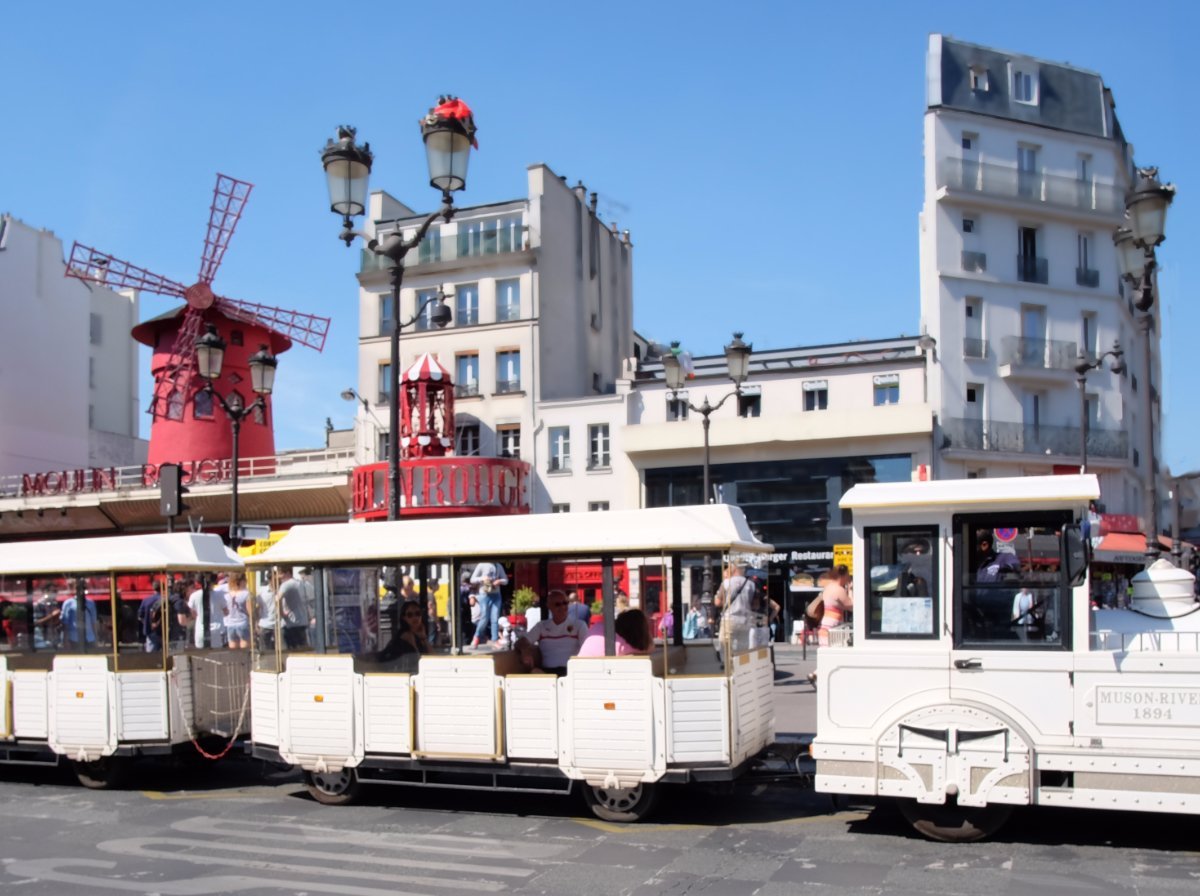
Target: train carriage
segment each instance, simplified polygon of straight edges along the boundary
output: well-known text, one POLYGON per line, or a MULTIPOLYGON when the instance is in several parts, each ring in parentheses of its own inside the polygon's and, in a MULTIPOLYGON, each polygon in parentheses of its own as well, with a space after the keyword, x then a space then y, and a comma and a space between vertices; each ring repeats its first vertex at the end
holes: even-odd
POLYGON ((579 788, 595 814, 605 819, 636 820, 650 810, 659 783, 733 779, 774 738, 773 667, 769 649, 751 645, 751 633, 726 628, 722 655, 709 641, 684 643, 679 626, 647 656, 613 656, 618 589, 612 571, 626 569, 633 599, 643 597, 633 583, 661 582, 669 593, 675 619, 683 620, 682 580, 684 563, 706 556, 748 558, 771 550, 752 534, 739 508, 716 505, 583 514, 296 526, 278 543, 246 561, 249 567, 289 574, 311 569, 312 625, 306 646, 279 649, 276 663, 260 663, 253 673, 252 743, 256 755, 302 767, 312 796, 325 803, 348 802, 363 783, 568 792, 579 788), (570 658, 564 675, 530 673, 511 649, 476 651, 462 645, 459 601, 448 601, 450 643, 401 670, 381 662, 382 630, 400 568, 414 570, 417 590, 433 591, 433 577, 453 582, 481 561, 538 568, 543 598, 551 563, 600 565, 602 614, 608 657, 570 658))
POLYGON ((1020 805, 1047 805, 1200 814, 1200 615, 1191 575, 1161 560, 1136 578, 1130 607, 1096 609, 1089 600, 1085 520, 1100 491, 1095 476, 1065 476, 855 485, 840 502, 854 513, 853 626, 819 652, 815 786, 823 792, 896 798, 913 827, 936 840, 969 840, 989 835, 1020 805))
MULTIPOLYGON (((134 756, 171 753, 209 735, 235 739, 247 725, 241 720, 250 667, 250 655, 216 657, 213 650, 191 651, 182 637, 162 637, 149 651, 143 625, 152 606, 169 606, 171 592, 191 577, 243 570, 241 561, 215 535, 155 534, 0 543, 0 597, 4 604, 4 649, 0 653, 0 679, 5 689, 0 731, 0 762, 25 764, 71 762, 82 784, 100 788, 114 782, 125 760, 134 756)), ((182 620, 167 619, 168 633, 184 631, 182 620)))

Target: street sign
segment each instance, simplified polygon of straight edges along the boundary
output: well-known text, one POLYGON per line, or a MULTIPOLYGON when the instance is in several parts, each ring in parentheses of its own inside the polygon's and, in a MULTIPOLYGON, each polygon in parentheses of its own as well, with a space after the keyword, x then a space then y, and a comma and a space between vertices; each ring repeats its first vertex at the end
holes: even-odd
POLYGON ((836 569, 837 566, 844 565, 849 569, 853 569, 853 553, 851 544, 833 545, 833 565, 836 569))
POLYGON ((239 525, 237 528, 237 538, 242 542, 264 540, 269 539, 271 535, 271 529, 269 525, 239 525))

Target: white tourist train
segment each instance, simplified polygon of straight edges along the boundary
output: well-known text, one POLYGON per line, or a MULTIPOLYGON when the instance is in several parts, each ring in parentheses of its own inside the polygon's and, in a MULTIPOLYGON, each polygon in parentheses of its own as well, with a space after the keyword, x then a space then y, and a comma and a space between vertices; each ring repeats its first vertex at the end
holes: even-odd
POLYGON ((1162 560, 1136 577, 1130 607, 1094 609, 1089 599, 1085 524, 1089 503, 1099 498, 1098 481, 1091 475, 856 485, 840 502, 853 512, 854 571, 852 628, 819 652, 815 787, 822 792, 899 798, 902 811, 917 830, 938 840, 970 840, 989 835, 1021 804, 1200 814, 1200 619, 1191 576, 1162 560))
POLYGON ((198 575, 241 571, 243 563, 213 534, 153 534, 0 543, 0 600, 4 627, 0 674, 5 696, 0 717, 0 762, 30 764, 70 762, 84 785, 101 788, 114 782, 128 758, 187 750, 213 736, 228 744, 244 733, 250 657, 247 651, 196 650, 184 637, 185 583, 198 575), (163 606, 177 608, 179 613, 162 614, 163 606), (166 615, 166 637, 158 637, 166 615))
MULTIPOLYGON (((245 561, 251 570, 311 571, 311 645, 276 643, 277 659, 262 658, 252 674, 252 748, 255 755, 301 767, 313 797, 324 803, 347 802, 366 783, 562 792, 581 791, 595 815, 608 820, 637 820, 650 810, 660 783, 733 779, 774 739, 773 666, 769 649, 750 645, 749 633, 728 631, 724 664, 709 641, 684 643, 678 633, 647 656, 613 656, 618 568, 628 576, 621 584, 643 600, 652 579, 683 620, 681 580, 685 558, 751 556, 771 550, 752 534, 739 508, 714 505, 596 513, 295 526, 281 541, 245 561), (602 604, 608 656, 570 658, 564 674, 540 674, 525 669, 513 649, 473 653, 458 641, 400 664, 380 661, 387 637, 388 600, 380 610, 380 584, 394 581, 400 567, 414 570, 417 588, 436 574, 457 586, 460 570, 473 568, 478 561, 502 563, 514 581, 523 575, 544 598, 552 571, 580 563, 603 568, 602 604)), ((448 601, 449 631, 460 631, 456 594, 448 601)))

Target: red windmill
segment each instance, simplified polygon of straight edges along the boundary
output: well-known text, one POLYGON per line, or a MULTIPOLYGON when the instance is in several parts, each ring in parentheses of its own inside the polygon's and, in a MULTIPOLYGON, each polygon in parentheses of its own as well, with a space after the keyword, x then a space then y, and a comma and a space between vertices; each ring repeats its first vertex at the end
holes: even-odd
MULTIPOLYGON (((215 295, 211 285, 254 185, 218 173, 197 282, 188 287, 80 243, 73 244, 65 275, 117 289, 130 288, 185 300, 185 307, 134 327, 133 337, 153 348, 152 371, 156 382, 149 410, 153 417, 148 461, 153 464, 229 457, 231 433, 228 423, 213 413, 211 402, 196 400, 204 384, 197 381, 195 343, 209 323, 229 345, 218 391, 249 406, 245 397, 249 356, 266 344, 275 355, 297 342, 322 351, 330 319, 215 295)), ((274 455, 273 433, 266 413, 243 435, 246 457, 274 455)))

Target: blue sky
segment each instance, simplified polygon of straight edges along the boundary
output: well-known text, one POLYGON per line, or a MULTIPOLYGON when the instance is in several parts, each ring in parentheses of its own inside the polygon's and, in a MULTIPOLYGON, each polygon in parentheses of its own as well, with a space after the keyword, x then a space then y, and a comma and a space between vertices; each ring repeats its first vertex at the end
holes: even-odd
MULTIPOLYGON (((633 232, 636 328, 657 341, 679 340, 696 354, 717 353, 735 328, 761 349, 918 333, 918 215, 921 205, 925 51, 929 31, 1099 71, 1114 92, 1121 121, 1141 164, 1155 164, 1179 189, 1160 256, 1165 345, 1166 459, 1176 472, 1200 468, 1200 417, 1190 409, 1190 356, 1200 320, 1196 300, 1200 194, 1195 59, 1200 23, 1195 3, 1159 2, 1140 10, 1126 3, 709 3, 560 3, 346 4, 344 16, 330 3, 114 3, 11 4, 0 32, 6 138, 0 142, 0 208, 71 243, 77 239, 186 284, 194 281, 217 170, 256 186, 214 285, 218 294, 327 315, 333 319, 324 354, 297 347, 281 359, 275 401, 279 448, 321 446, 325 419, 348 427, 355 407, 338 396, 355 378, 358 253, 337 242, 338 223, 328 211, 318 150, 339 122, 355 125, 377 153, 372 183, 422 211, 434 208, 416 121, 441 92, 460 94, 475 110, 480 141, 461 206, 526 196, 525 168, 537 161, 599 193, 602 216, 633 232)), ((145 295, 143 317, 167 311, 169 300, 145 295)))

